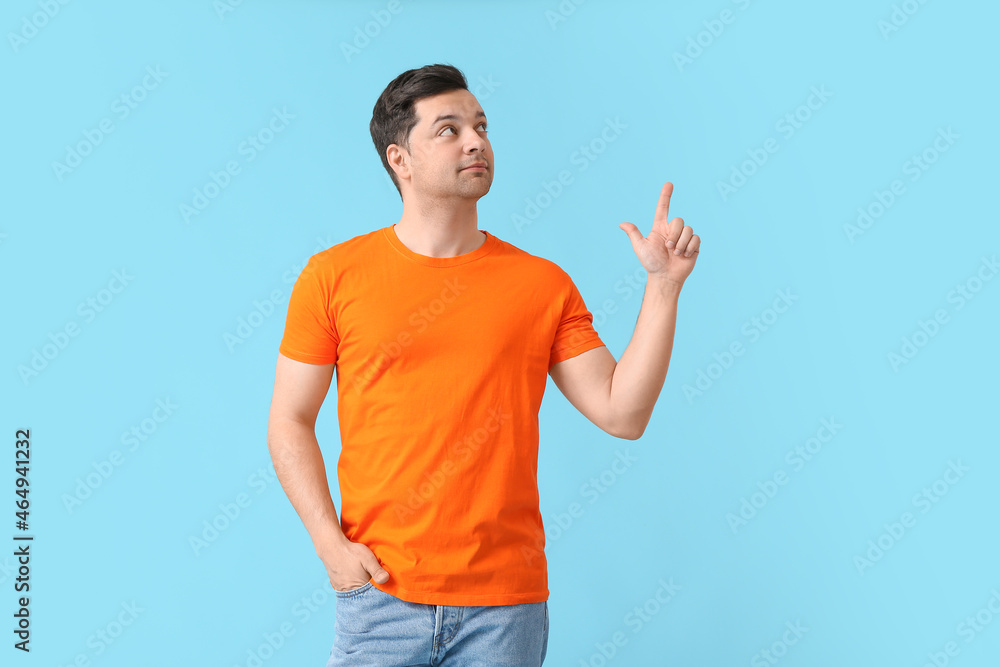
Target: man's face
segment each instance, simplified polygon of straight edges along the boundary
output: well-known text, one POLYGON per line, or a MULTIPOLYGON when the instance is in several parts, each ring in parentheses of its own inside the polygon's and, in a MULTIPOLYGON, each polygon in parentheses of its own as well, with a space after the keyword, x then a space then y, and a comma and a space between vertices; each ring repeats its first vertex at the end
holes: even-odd
POLYGON ((494 169, 494 158, 491 145, 487 136, 486 117, 474 95, 467 90, 455 90, 418 100, 414 106, 418 122, 411 131, 410 138, 408 191, 419 199, 458 198, 478 199, 488 192, 492 184, 494 169), (465 169, 470 165, 486 162, 486 169, 465 169))

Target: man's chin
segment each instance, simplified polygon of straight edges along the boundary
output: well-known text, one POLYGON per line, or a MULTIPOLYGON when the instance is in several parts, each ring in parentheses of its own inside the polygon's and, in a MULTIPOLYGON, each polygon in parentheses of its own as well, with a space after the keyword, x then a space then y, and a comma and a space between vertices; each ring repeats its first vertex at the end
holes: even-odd
POLYGON ((480 197, 488 193, 491 188, 492 183, 484 179, 484 180, 475 184, 465 183, 462 187, 458 189, 462 195, 470 197, 480 197))

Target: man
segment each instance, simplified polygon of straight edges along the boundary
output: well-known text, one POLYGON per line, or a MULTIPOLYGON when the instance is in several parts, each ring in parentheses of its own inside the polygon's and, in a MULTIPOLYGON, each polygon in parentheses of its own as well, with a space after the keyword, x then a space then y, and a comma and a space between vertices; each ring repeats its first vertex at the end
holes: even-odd
POLYGON ((542 665, 548 640, 547 573, 537 487, 538 413, 548 373, 573 406, 598 427, 617 437, 636 440, 643 434, 664 381, 671 352, 679 293, 697 258, 701 239, 679 218, 667 220, 672 184, 664 184, 650 235, 644 238, 633 223, 620 223, 649 276, 634 335, 617 363, 593 329, 592 318, 571 278, 554 263, 526 252, 478 228, 476 202, 490 190, 496 164, 484 113, 459 70, 444 64, 406 71, 385 87, 374 108, 369 132, 404 205, 400 222, 350 239, 312 256, 293 288, 279 352, 267 440, 279 480, 310 535, 336 594, 335 642, 327 665, 542 665), (338 523, 313 425, 336 371, 342 450, 337 470, 343 509, 338 523))

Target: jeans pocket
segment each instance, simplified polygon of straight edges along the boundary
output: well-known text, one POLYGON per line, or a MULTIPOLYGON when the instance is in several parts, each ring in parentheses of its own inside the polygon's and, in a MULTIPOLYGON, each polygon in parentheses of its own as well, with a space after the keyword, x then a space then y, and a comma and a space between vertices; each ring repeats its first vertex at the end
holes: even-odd
POLYGON ((338 599, 350 597, 360 594, 367 590, 373 586, 373 581, 369 580, 368 582, 357 588, 344 591, 340 591, 334 590, 335 594, 338 599))

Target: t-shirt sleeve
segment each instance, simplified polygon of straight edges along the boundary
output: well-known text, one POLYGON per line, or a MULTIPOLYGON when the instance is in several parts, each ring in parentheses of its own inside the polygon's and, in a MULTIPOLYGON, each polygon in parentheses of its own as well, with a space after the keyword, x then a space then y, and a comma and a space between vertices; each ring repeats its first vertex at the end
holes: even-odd
POLYGON ((561 320, 558 327, 550 354, 549 369, 555 364, 578 355, 584 352, 605 345, 592 325, 593 319, 592 314, 588 310, 578 289, 569 276, 565 275, 563 292, 564 296, 564 304, 561 320))
POLYGON ((328 267, 316 260, 314 255, 295 281, 289 300, 284 333, 279 348, 280 353, 297 361, 314 364, 324 364, 337 363, 340 338, 332 318, 331 307, 331 292, 332 274, 328 267))

